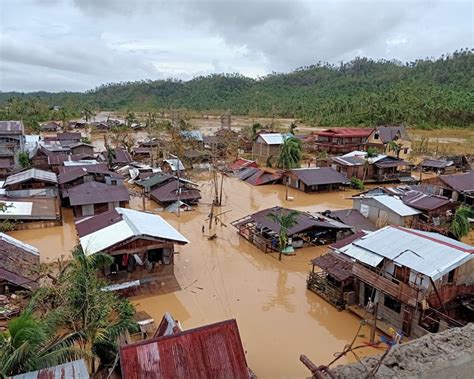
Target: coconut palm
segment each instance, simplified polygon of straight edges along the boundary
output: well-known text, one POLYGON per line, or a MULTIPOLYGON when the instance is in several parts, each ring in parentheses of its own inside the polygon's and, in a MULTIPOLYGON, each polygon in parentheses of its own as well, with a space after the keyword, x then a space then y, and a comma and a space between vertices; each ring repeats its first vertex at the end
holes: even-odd
POLYGON ((388 144, 388 149, 389 151, 393 151, 396 153, 396 157, 399 158, 400 153, 402 149, 402 145, 397 143, 396 141, 390 141, 388 144))
MULTIPOLYGON (((302 148, 301 141, 295 137, 291 136, 291 137, 286 138, 281 146, 280 152, 278 157, 276 167, 285 170, 289 170, 293 168, 297 168, 300 167, 300 161, 302 157, 302 148)), ((285 199, 288 200, 288 189, 289 181, 287 177, 286 182, 286 192, 285 199)))
POLYGON ((287 213, 284 210, 280 209, 279 213, 269 213, 268 218, 275 222, 280 227, 279 234, 279 260, 281 261, 282 250, 286 249, 288 242, 288 230, 297 224, 297 218, 300 212, 295 211, 291 211, 287 213))
POLYGON ((85 351, 78 349, 77 344, 83 337, 82 332, 77 332, 58 334, 59 323, 50 316, 48 320, 40 320, 34 317, 30 311, 26 311, 19 316, 9 321, 6 331, 0 334, 0 377, 5 377, 31 371, 64 363, 71 360, 77 359, 86 355, 85 351))
POLYGON ((454 217, 449 228, 451 232, 459 241, 463 237, 469 234, 470 230, 470 225, 469 218, 474 217, 474 208, 465 206, 461 206, 455 213, 454 217))

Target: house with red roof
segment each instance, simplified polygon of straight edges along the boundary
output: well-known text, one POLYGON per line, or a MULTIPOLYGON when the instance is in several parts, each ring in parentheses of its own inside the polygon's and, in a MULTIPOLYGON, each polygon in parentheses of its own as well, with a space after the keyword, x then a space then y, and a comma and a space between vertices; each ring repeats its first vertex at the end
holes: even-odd
POLYGON ((315 145, 317 151, 324 151, 330 154, 341 154, 348 153, 355 150, 365 150, 368 139, 374 129, 372 128, 332 128, 320 132, 316 132, 315 145))

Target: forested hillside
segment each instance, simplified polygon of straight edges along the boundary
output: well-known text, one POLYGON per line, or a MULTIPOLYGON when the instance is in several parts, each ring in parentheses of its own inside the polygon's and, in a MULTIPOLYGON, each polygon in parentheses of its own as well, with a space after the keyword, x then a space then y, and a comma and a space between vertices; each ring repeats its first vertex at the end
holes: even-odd
MULTIPOLYGON (((357 58, 350 62, 336 66, 320 63, 284 74, 272 74, 255 80, 235 74, 203 76, 189 81, 168 80, 164 81, 147 81, 107 84, 85 93, 47 93, 43 92, 26 94, 10 93, 0 93, 0 101, 5 105, 11 96, 18 96, 31 102, 39 96, 38 107, 45 102, 50 106, 59 105, 69 108, 72 113, 79 113, 84 106, 99 110, 113 110, 156 111, 178 108, 206 112, 219 112, 230 110, 233 114, 259 116, 294 117, 316 125, 355 125, 394 124, 403 123, 414 126, 474 126, 474 50, 467 49, 433 60, 428 59, 407 63, 388 61, 375 61, 365 58, 357 58)), ((0 117, 7 117, 4 110, 0 117)))

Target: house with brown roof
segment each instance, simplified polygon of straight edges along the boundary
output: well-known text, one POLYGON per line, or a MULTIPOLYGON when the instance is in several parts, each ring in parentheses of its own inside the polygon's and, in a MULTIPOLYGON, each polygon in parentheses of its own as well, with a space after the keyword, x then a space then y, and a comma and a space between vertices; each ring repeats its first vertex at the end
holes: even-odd
POLYGON ((180 179, 178 185, 178 179, 174 177, 163 177, 163 181, 160 183, 153 186, 149 192, 150 199, 166 207, 167 206, 178 201, 178 200, 188 205, 197 204, 201 198, 200 190, 198 189, 196 184, 186 180, 180 179))
POLYGON ((0 121, 0 159, 8 159, 13 167, 19 167, 19 153, 25 150, 25 143, 24 126, 22 121, 0 121))
POLYGON ((40 130, 43 132, 56 132, 60 130, 61 129, 61 125, 59 122, 51 121, 50 122, 40 125, 40 130))
POLYGON ((306 168, 292 169, 283 173, 283 183, 288 183, 289 187, 305 192, 309 193, 329 191, 337 191, 343 189, 345 185, 349 184, 350 180, 344 175, 340 173, 331 167, 318 167, 314 168, 306 168))
POLYGON ((144 286, 151 290, 163 293, 179 290, 180 286, 174 275, 174 261, 175 245, 183 245, 189 242, 185 237, 158 215, 117 207, 106 212, 95 216, 76 221, 76 228, 81 246, 86 255, 92 255, 100 252, 110 255, 114 260, 111 266, 106 267, 99 275, 103 276, 111 282, 110 286, 103 289, 109 291, 120 290, 125 291, 125 294, 132 295, 135 290, 140 290, 139 286, 144 286))
POLYGON ((372 132, 368 138, 367 143, 367 147, 375 147, 380 153, 399 158, 407 159, 412 150, 411 149, 411 140, 409 134, 404 126, 377 126, 372 132))
POLYGON ((79 142, 69 146, 72 155, 76 155, 83 154, 86 156, 94 158, 94 145, 83 142, 79 142))
POLYGON ((109 185, 104 183, 93 181, 86 181, 82 183, 63 191, 63 198, 69 206, 73 208, 74 214, 77 218, 96 215, 108 211, 117 207, 124 207, 128 205, 130 199, 130 195, 127 189, 124 185, 109 185))
POLYGON ((324 244, 334 242, 351 233, 351 227, 318 214, 311 214, 308 212, 297 211, 296 224, 287 231, 288 241, 288 246, 278 247, 279 241, 280 226, 272 219, 270 215, 286 215, 293 211, 293 210, 276 206, 246 216, 231 223, 238 231, 239 235, 243 237, 247 240, 266 253, 276 252, 286 250, 291 253, 294 248, 324 244))
POLYGON ((47 191, 53 197, 57 195, 58 183, 57 177, 55 173, 48 171, 40 170, 35 168, 31 168, 8 176, 5 180, 3 187, 7 192, 9 196, 14 196, 15 192, 19 197, 22 192, 24 197, 26 195, 31 196, 41 194, 44 196, 47 191))
POLYGON ((0 233, 0 295, 16 292, 18 290, 32 290, 38 287, 36 281, 38 277, 38 272, 40 261, 40 256, 39 252, 36 248, 3 233, 0 233))
POLYGON ((255 377, 248 366, 236 320, 232 319, 151 339, 120 347, 120 362, 122 377, 126 379, 139 379, 148 377, 161 378, 175 378, 179 379, 190 378, 198 379, 217 378, 250 379, 255 377))
POLYGON ((372 128, 333 128, 315 133, 316 137, 314 143, 317 151, 323 151, 329 154, 341 154, 348 153, 355 150, 365 150, 366 148, 367 141, 373 130, 372 128))
POLYGON ((354 177, 360 179, 366 183, 370 183, 402 181, 411 181, 411 175, 410 164, 402 159, 395 157, 380 154, 373 157, 367 157, 367 152, 361 151, 354 151, 343 155, 331 158, 331 167, 345 176, 350 179, 354 177))
POLYGON ((59 168, 58 182, 61 190, 67 189, 87 181, 96 181, 111 185, 116 185, 123 184, 123 176, 108 169, 107 164, 77 164, 79 165, 63 166, 59 168))
MULTIPOLYGON (((111 162, 113 167, 122 167, 134 161, 130 153, 125 149, 120 148, 116 148, 114 149, 113 150, 113 157, 112 162, 111 162)), ((98 159, 102 162, 108 163, 108 161, 107 152, 102 152, 101 154, 100 152, 98 159)))
POLYGON ((427 191, 447 197, 454 201, 461 202, 470 205, 474 205, 474 171, 469 171, 471 172, 448 175, 442 175, 432 178, 427 179, 422 182, 422 186, 426 187, 427 191))

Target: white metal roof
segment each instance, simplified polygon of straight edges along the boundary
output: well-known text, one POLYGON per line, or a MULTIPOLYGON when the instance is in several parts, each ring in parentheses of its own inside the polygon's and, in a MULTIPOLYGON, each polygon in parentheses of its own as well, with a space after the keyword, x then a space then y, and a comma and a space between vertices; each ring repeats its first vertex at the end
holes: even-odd
POLYGON ((373 267, 377 267, 383 260, 382 256, 375 254, 365 249, 359 247, 353 244, 349 244, 337 250, 336 251, 344 254, 354 259, 364 263, 373 267))
POLYGON ((264 142, 270 145, 279 145, 283 143, 285 138, 283 134, 279 133, 263 133, 258 135, 264 140, 264 142))
MULTIPOLYGON (((358 157, 364 159, 366 158, 367 154, 367 152, 363 151, 353 151, 343 155, 340 157, 338 158, 353 157, 358 157)), ((367 159, 370 164, 374 163, 382 159, 387 157, 387 155, 382 154, 378 154, 377 156, 371 157, 367 159)))
POLYGON ((30 216, 32 213, 33 203, 31 202, 25 202, 3 201, 7 206, 8 207, 4 210, 0 210, 0 215, 23 216, 30 216))
POLYGON ((53 183, 57 183, 57 177, 55 173, 34 168, 14 174, 7 177, 5 181, 4 186, 8 186, 9 185, 23 182, 28 180, 33 179, 41 180, 53 183))
POLYGON ((177 171, 177 168, 178 166, 180 171, 185 170, 185 168, 181 161, 178 159, 175 158, 171 159, 165 159, 164 162, 168 163, 173 171, 177 171))
POLYGON ((466 244, 461 243, 435 233, 426 234, 416 230, 405 228, 388 226, 384 228, 368 234, 353 242, 352 245, 377 255, 388 259, 399 265, 408 267, 413 270, 428 276, 435 280, 439 278, 473 258, 474 247, 466 244))
POLYGON ((63 165, 66 166, 78 166, 91 165, 95 165, 99 163, 97 160, 93 159, 87 159, 83 160, 71 161, 68 160, 63 162, 63 165))
POLYGON ((153 214, 122 208, 115 208, 118 213, 122 215, 123 220, 80 238, 81 245, 86 255, 94 254, 105 249, 134 236, 149 236, 187 243, 189 242, 184 236, 175 229, 160 216, 153 214))
POLYGON ((40 256, 38 255, 40 254, 38 249, 32 246, 14 238, 4 233, 0 233, 0 239, 5 241, 22 249, 34 255, 40 256))
POLYGON ((397 197, 387 195, 380 195, 371 197, 369 197, 378 202, 391 210, 401 216, 410 216, 423 213, 422 212, 407 205, 403 203, 404 202, 397 197))

